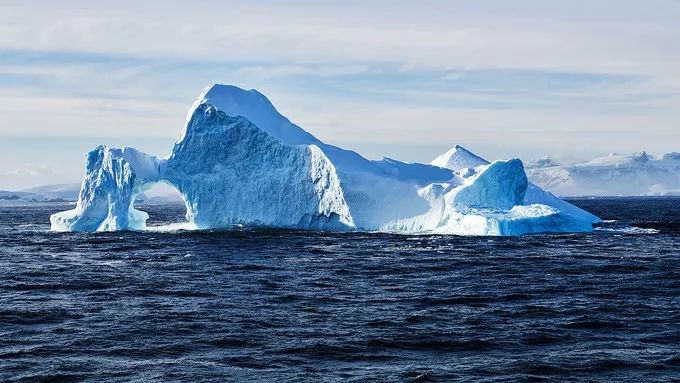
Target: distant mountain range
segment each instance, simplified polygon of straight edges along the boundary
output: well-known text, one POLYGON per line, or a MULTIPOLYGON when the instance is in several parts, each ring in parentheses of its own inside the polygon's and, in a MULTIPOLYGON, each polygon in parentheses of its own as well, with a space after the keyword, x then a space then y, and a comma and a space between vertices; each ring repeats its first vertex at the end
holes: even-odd
POLYGON ((676 152, 669 153, 659 156, 653 156, 643 151, 629 155, 613 153, 607 156, 580 163, 562 164, 547 157, 525 162, 525 169, 528 177, 532 182, 549 191, 559 196, 567 197, 572 196, 669 196, 680 195, 680 153, 676 152))
POLYGON ((4 205, 13 204, 38 203, 47 202, 68 202, 77 200, 80 188, 80 184, 58 184, 56 185, 47 185, 35 187, 18 191, 12 191, 0 190, 0 204, 4 205))
MULTIPOLYGON (((36 203, 77 202, 81 186, 81 183, 66 184, 44 185, 16 191, 0 190, 0 205, 22 205, 36 203)), ((159 204, 171 202, 182 202, 179 196, 172 188, 162 185, 153 188, 148 192, 137 197, 135 203, 155 204, 159 204)))

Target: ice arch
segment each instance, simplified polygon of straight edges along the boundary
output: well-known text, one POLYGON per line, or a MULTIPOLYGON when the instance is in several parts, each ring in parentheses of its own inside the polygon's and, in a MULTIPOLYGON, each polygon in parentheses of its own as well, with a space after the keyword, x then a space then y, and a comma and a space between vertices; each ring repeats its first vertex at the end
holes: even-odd
POLYGON ((133 207, 134 198, 153 183, 159 181, 166 161, 131 148, 116 149, 101 145, 88 153, 86 165, 86 175, 82 183, 78 201, 74 209, 52 215, 51 219, 52 229, 62 231, 68 230, 75 231, 109 231, 129 229, 144 229, 148 214, 133 207))
POLYGON ((52 229, 62 231, 109 231, 130 229, 135 230, 144 229, 148 214, 133 207, 134 198, 155 182, 165 182, 177 189, 186 205, 188 221, 198 228, 227 227, 236 224, 338 230, 350 228, 354 225, 333 165, 316 145, 291 145, 283 144, 241 116, 229 116, 206 103, 197 106, 169 157, 159 158, 131 148, 116 149, 100 145, 88 154, 86 174, 75 209, 55 214, 51 217, 52 229))
POLYGON ((133 202, 133 207, 137 210, 141 210, 147 212, 149 217, 146 223, 149 229, 160 230, 189 229, 194 227, 188 220, 187 215, 187 204, 183 199, 180 192, 172 185, 166 181, 159 181, 145 185, 142 193, 137 194, 133 202))

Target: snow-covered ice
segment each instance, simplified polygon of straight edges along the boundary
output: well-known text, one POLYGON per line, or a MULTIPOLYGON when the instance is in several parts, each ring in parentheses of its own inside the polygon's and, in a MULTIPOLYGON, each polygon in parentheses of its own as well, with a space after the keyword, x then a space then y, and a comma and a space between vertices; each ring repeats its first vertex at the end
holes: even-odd
POLYGON ((165 182, 176 188, 186 203, 188 220, 197 228, 226 227, 237 224, 249 224, 310 229, 346 229, 354 226, 333 166, 320 149, 313 145, 306 146, 286 145, 261 130, 244 117, 227 115, 205 102, 195 108, 179 140, 168 158, 160 159, 129 148, 120 150, 101 146, 89 153, 85 180, 75 209, 53 215, 51 221, 53 230, 98 231, 103 230, 144 229, 147 214, 132 208, 135 197, 156 182, 165 182))
POLYGON ((160 158, 129 148, 117 149, 100 146, 88 154, 86 172, 75 209, 51 216, 52 230, 90 231, 144 229, 147 214, 133 208, 134 198, 160 182, 175 187, 186 204, 188 228, 217 228, 245 225, 331 230, 352 230, 473 235, 520 235, 525 233, 590 231, 598 218, 564 201, 528 182, 522 162, 517 159, 489 162, 458 145, 429 164, 407 163, 392 159, 368 160, 357 153, 324 143, 281 115, 267 98, 259 92, 225 85, 213 85, 205 90, 190 109, 185 126, 168 157, 160 158))
MULTIPOLYGON (((570 216, 574 218, 592 223, 600 222, 600 219, 592 214, 556 197, 555 195, 545 190, 530 181, 527 185, 523 200, 524 205, 539 204, 550 206, 556 209, 562 214, 570 216)), ((446 167, 457 172, 462 176, 474 175, 477 172, 475 167, 479 167, 489 164, 488 161, 474 154, 468 150, 456 144, 452 149, 433 160, 430 164, 446 167)))
POLYGON ((643 151, 630 155, 612 154, 585 162, 563 165, 546 157, 530 162, 527 167, 527 174, 529 178, 542 187, 560 196, 639 196, 680 195, 680 153, 673 152, 656 157, 643 151))
POLYGON ((164 161, 131 148, 114 149, 101 145, 87 154, 86 174, 84 178, 76 207, 72 210, 54 214, 50 217, 52 229, 58 231, 110 231, 132 229, 143 229, 148 216, 145 212, 134 209, 133 204, 135 196, 140 193, 150 184, 160 180, 161 170, 164 161))

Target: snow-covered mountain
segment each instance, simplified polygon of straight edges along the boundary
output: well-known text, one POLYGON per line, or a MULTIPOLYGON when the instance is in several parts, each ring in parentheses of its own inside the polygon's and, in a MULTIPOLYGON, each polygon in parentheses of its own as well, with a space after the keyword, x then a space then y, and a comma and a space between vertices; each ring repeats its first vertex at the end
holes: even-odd
POLYGON ((12 205, 29 203, 42 202, 46 202, 44 197, 36 194, 16 191, 0 190, 0 206, 7 205, 12 205))
POLYGON ((22 192, 26 192, 42 196, 46 199, 56 199, 68 201, 76 201, 81 187, 80 183, 72 183, 70 184, 66 184, 44 185, 21 190, 22 192))
MULTIPOLYGON (((24 205, 38 203, 63 202, 77 202, 81 188, 81 183, 72 183, 70 184, 65 184, 43 185, 15 191, 5 190, 0 190, 0 205, 24 205)), ((135 203, 146 204, 161 204, 182 202, 181 198, 173 188, 159 184, 148 190, 136 196, 135 203)))
POLYGON ((543 188, 561 196, 639 196, 680 195, 680 153, 674 152, 655 157, 643 151, 631 155, 613 154, 586 162, 571 164, 560 164, 546 157, 526 163, 526 173, 530 180, 543 188))
POLYGON ((205 90, 189 111, 184 128, 169 157, 160 158, 130 148, 116 149, 100 145, 88 154, 85 178, 76 208, 51 216, 52 229, 81 231, 143 229, 148 215, 132 206, 136 197, 158 183, 169 184, 178 191, 186 205, 188 221, 198 228, 217 228, 240 224, 310 229, 494 235, 515 235, 534 232, 589 231, 598 218, 528 183, 522 162, 517 159, 490 163, 459 147, 441 157, 440 164, 407 163, 387 158, 375 161, 366 159, 354 152, 323 143, 280 114, 265 96, 254 90, 247 91, 233 86, 215 85, 205 90))
POLYGON ((47 185, 16 191, 0 190, 0 205, 21 205, 34 203, 57 202, 72 202, 77 200, 80 189, 80 184, 60 184, 56 185, 47 185))

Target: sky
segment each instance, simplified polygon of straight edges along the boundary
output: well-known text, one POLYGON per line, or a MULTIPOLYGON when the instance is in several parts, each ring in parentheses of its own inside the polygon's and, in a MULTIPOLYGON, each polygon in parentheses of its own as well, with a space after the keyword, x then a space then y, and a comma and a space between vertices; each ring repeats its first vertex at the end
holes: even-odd
POLYGON ((203 88, 212 83, 227 83, 264 93, 285 116, 324 141, 355 150, 369 158, 389 157, 409 161, 428 162, 457 143, 489 159, 520 157, 526 160, 546 155, 566 160, 587 159, 612 152, 629 153, 644 150, 657 154, 680 149, 680 0, 593 0, 359 1, 118 1, 114 2, 5 0, 0 3, 0 189, 19 189, 42 184, 78 182, 83 173, 86 152, 99 144, 133 146, 157 155, 167 155, 185 120, 187 110, 203 88))

